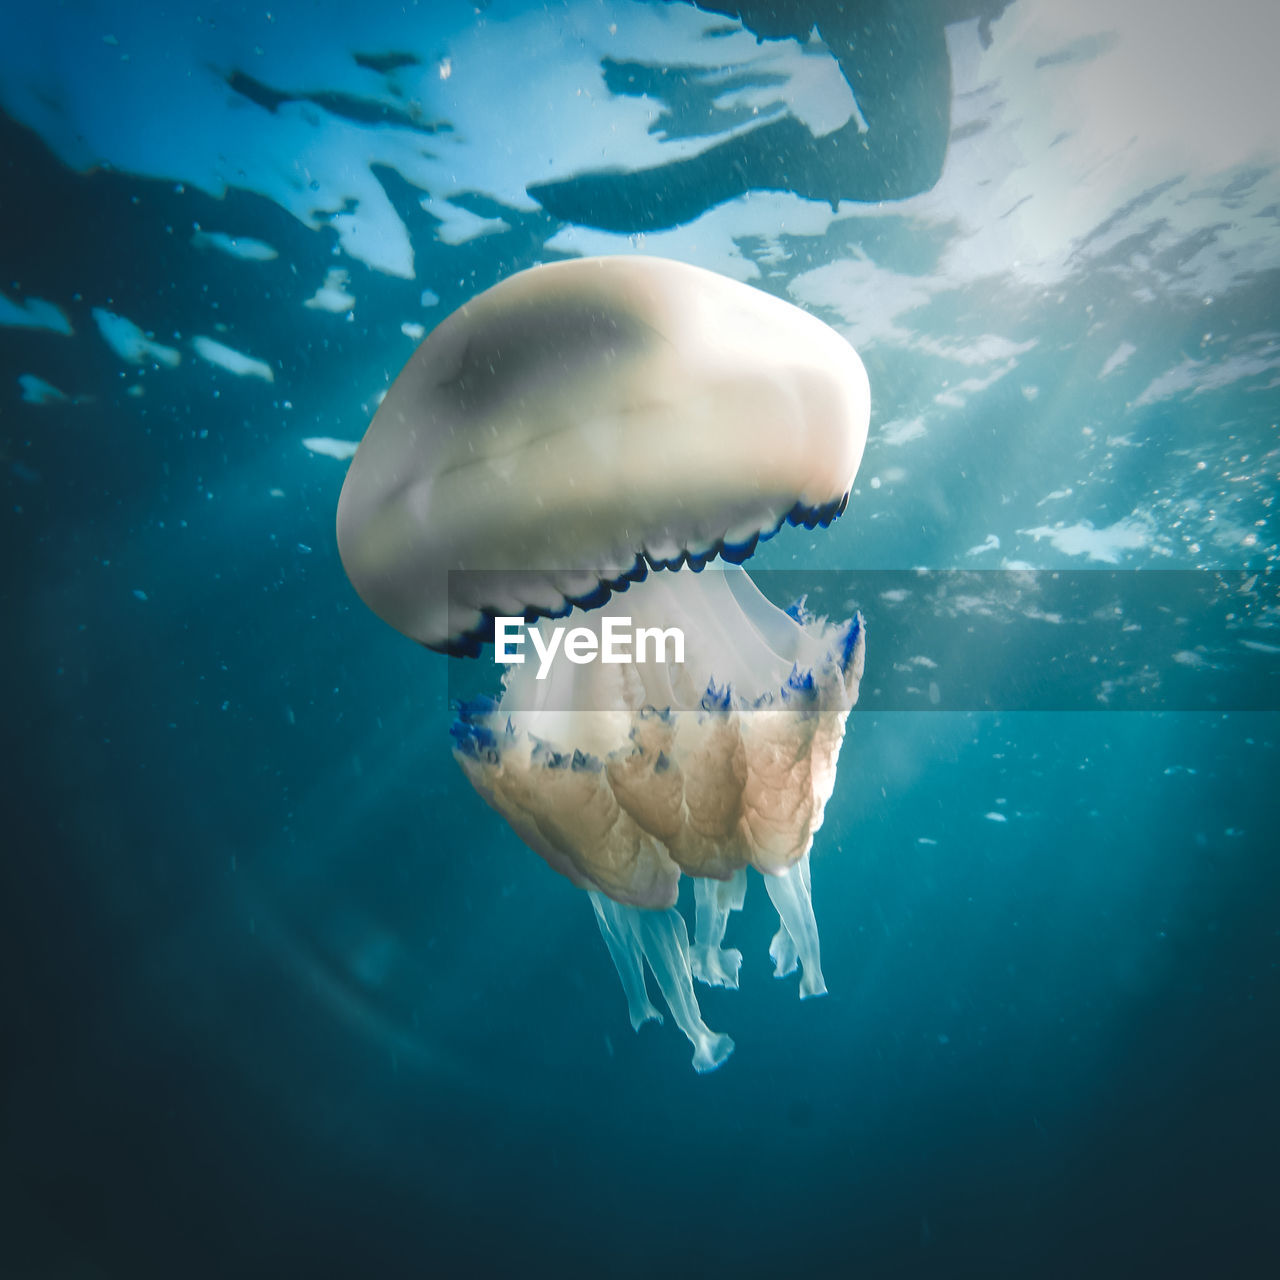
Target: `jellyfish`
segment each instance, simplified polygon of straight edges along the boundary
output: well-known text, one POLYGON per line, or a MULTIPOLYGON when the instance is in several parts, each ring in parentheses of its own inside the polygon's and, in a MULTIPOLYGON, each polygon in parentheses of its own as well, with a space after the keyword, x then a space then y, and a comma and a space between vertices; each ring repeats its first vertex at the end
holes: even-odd
POLYGON ((659 258, 631 256, 573 259, 524 270, 487 290, 439 323, 392 384, 356 452, 339 499, 336 536, 343 565, 360 598, 382 619, 427 648, 462 657, 503 656, 498 693, 457 705, 453 754, 476 791, 548 865, 586 892, 622 983, 633 1028, 663 1017, 651 998, 646 968, 703 1073, 722 1065, 735 1046, 703 1022, 693 983, 736 988, 743 956, 725 943, 731 914, 743 906, 749 868, 760 874, 780 921, 769 950, 777 977, 798 973, 801 999, 825 993, 809 855, 835 784, 837 759, 864 668, 865 638, 861 615, 833 622, 797 602, 785 610, 768 600, 741 566, 784 526, 826 527, 845 510, 866 440, 870 408, 867 374, 851 345, 819 319, 777 297, 703 269, 659 258), (693 937, 677 904, 682 877, 692 879, 693 937))

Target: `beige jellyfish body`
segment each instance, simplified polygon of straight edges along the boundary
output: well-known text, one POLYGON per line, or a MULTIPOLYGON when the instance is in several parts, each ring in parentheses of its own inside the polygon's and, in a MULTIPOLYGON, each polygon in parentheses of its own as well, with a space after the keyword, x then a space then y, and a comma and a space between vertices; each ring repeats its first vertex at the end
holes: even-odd
POLYGON ((450 654, 477 655, 496 636, 507 661, 501 694, 460 708, 454 753, 475 789, 550 866, 590 892, 602 933, 620 973, 635 1027, 658 1015, 645 990, 647 962, 702 1071, 720 1065, 734 1045, 702 1023, 691 980, 736 987, 739 953, 722 947, 730 912, 742 906, 747 867, 762 873, 782 923, 770 949, 779 976, 801 968, 801 996, 824 992, 808 855, 835 782, 836 761, 863 670, 862 619, 836 623, 772 605, 738 566, 785 523, 824 527, 843 511, 866 442, 870 388, 857 353, 822 321, 775 297, 700 269, 656 258, 578 259, 525 271, 491 288, 446 319, 422 344, 388 392, 354 458, 338 506, 339 553, 355 589, 374 612, 418 642, 450 654), (693 877, 698 920, 693 943, 675 906, 681 875, 693 877))

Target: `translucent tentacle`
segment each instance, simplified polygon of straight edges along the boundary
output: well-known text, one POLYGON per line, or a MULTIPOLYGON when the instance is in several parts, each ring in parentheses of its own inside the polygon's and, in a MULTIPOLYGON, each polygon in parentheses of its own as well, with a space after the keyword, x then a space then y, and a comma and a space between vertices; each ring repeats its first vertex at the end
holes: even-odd
POLYGON ((647 1020, 654 1019, 660 1024, 664 1021, 662 1016, 649 1000, 644 978, 640 945, 633 931, 625 920, 619 918, 618 913, 623 910, 610 899, 593 890, 589 895, 596 913, 597 922, 619 975, 627 1000, 631 1025, 636 1032, 647 1020))
POLYGON ((742 909, 746 891, 746 873, 743 867, 726 881, 701 878, 694 881, 696 912, 695 938, 689 952, 693 976, 706 984, 737 989, 742 953, 734 948, 722 949, 730 913, 742 909))
POLYGON ((781 924, 770 942, 769 953, 775 968, 775 978, 785 978, 798 971, 799 958, 794 943, 785 925, 781 924))
POLYGON ((637 1030, 648 1018, 662 1019, 647 997, 641 958, 648 964, 677 1023, 694 1046, 693 1066, 700 1073, 711 1071, 723 1063, 733 1051, 734 1043, 729 1036, 712 1032, 702 1020, 692 985, 687 931, 683 919, 675 908, 662 911, 624 906, 597 892, 590 893, 599 926, 617 968, 627 997, 632 1025, 637 1030))
POLYGON ((798 960, 803 970, 800 985, 801 999, 826 994, 826 988, 821 969, 818 931, 812 905, 808 852, 798 862, 780 875, 768 875, 764 877, 769 896, 783 924, 771 943, 770 953, 775 963, 775 976, 782 977, 794 971, 798 960))
POLYGON ((734 1042, 728 1035, 713 1033, 702 1020, 692 984, 686 926, 678 911, 673 908, 663 911, 619 906, 619 911, 629 917, 645 957, 660 987, 675 1020, 694 1046, 693 1066, 700 1073, 714 1070, 728 1058, 734 1049, 734 1042))

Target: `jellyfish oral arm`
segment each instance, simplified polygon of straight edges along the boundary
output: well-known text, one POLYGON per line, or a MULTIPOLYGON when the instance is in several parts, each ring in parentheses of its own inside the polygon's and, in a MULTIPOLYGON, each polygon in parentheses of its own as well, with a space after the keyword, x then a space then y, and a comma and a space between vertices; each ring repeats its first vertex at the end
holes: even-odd
MULTIPOLYGON (((592 892, 598 921, 621 978, 635 1027, 652 1016, 643 976, 646 963, 694 1050, 699 1072, 721 1064, 733 1042, 713 1035, 700 1020, 690 981, 735 988, 742 955, 723 945, 731 913, 742 907, 749 867, 761 873, 781 923, 770 949, 778 978, 800 971, 801 998, 826 993, 811 886, 810 850, 835 782, 836 762, 864 666, 865 638, 860 617, 840 625, 774 607, 739 567, 656 573, 599 609, 571 614, 570 623, 599 637, 626 603, 628 622, 664 619, 682 630, 688 645, 683 661, 624 662, 613 666, 579 661, 549 640, 538 651, 552 652, 545 681, 532 663, 507 666, 501 698, 462 709, 455 733, 457 759, 482 795, 520 832, 537 831, 535 850, 592 892), (681 876, 694 877, 697 925, 692 944, 674 906, 681 876)), ((551 628, 545 621, 531 628, 531 637, 551 628)))

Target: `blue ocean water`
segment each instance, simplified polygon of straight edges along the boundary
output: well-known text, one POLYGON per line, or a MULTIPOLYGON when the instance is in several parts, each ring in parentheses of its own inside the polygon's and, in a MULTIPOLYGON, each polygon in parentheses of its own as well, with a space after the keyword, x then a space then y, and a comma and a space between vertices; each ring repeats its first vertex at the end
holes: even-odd
MULTIPOLYGON (((698 988, 705 1019, 737 1041, 732 1060, 699 1078, 671 1021, 635 1034, 586 897, 547 868, 470 789, 450 754, 450 663, 399 636, 360 605, 339 564, 332 521, 348 458, 390 381, 440 318, 515 270, 580 254, 647 252, 717 269, 814 311, 854 343, 872 381, 872 432, 848 511, 828 530, 783 529, 750 563, 788 573, 948 570, 1273 571, 1277 555, 1280 220, 1274 6, 1240 0, 1205 11, 1150 2, 643 3, 637 0, 162 6, 85 3, 0 13, 0 425, 5 663, 0 1274, 12 1277, 558 1275, 1269 1275, 1276 1265, 1280 920, 1275 689, 1259 689, 1258 709, 1213 710, 1212 672, 1280 646, 1274 609, 1249 612, 1247 633, 1199 635, 1195 616, 1147 674, 1204 669, 1209 693, 1181 710, 1117 712, 1095 699, 1066 710, 855 709, 811 869, 829 995, 802 1003, 767 961, 775 920, 758 888, 730 928, 744 959, 741 991, 698 988)), ((878 645, 876 604, 866 601, 869 682, 923 656, 878 645)))

